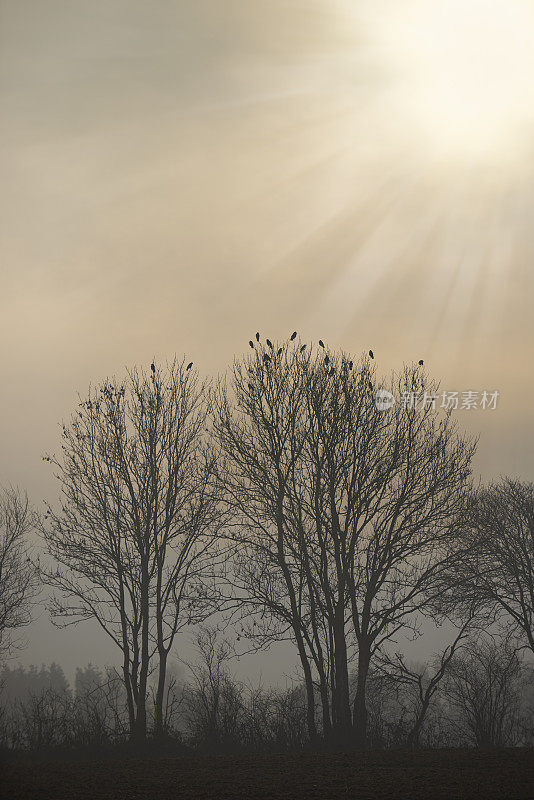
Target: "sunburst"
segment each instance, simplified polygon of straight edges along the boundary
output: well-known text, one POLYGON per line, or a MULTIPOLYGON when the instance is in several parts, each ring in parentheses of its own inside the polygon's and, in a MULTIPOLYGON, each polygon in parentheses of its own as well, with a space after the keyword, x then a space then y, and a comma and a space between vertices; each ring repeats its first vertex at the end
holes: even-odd
POLYGON ((351 242, 314 305, 314 326, 326 318, 339 333, 371 315, 402 328, 402 334, 420 338, 422 329, 429 347, 446 338, 449 351, 468 350, 471 343, 480 344, 497 335, 511 272, 517 264, 517 253, 525 250, 525 208, 518 214, 522 203, 529 203, 524 188, 532 174, 534 99, 534 9, 528 2, 496 0, 375 0, 367 3, 344 3, 345 14, 354 21, 354 59, 346 53, 338 95, 350 93, 351 73, 355 103, 334 120, 338 130, 353 131, 353 151, 338 155, 338 168, 354 187, 353 213, 340 212, 335 249, 341 250, 339 238, 351 242), (380 185, 379 196, 372 188, 380 185))

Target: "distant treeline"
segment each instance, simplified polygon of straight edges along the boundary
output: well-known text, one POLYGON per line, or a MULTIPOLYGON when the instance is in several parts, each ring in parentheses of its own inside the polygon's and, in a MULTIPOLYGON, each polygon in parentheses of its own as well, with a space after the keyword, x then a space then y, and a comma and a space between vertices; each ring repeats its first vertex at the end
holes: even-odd
MULTIPOLYGON (((203 753, 250 753, 296 751, 309 745, 306 723, 306 697, 303 685, 284 690, 252 686, 234 678, 228 668, 229 648, 211 631, 202 631, 198 644, 200 659, 190 667, 188 678, 170 680, 165 713, 165 740, 168 746, 203 753)), ((0 674, 1 696, 0 705, 1 733, 0 746, 6 749, 22 749, 34 752, 107 748, 127 742, 130 738, 125 693, 120 674, 114 667, 101 670, 92 665, 77 669, 72 689, 59 665, 53 664, 48 668, 4 668, 0 674)), ((482 637, 458 654, 435 695, 417 735, 419 747, 501 747, 534 745, 534 670, 522 664, 515 653, 489 637, 482 637)), ((422 680, 407 682, 382 671, 370 673, 367 698, 369 710, 368 746, 376 748, 413 746, 413 731, 420 712, 421 688, 428 686, 429 674, 425 665, 413 665, 413 673, 422 680)), ((356 686, 355 676, 351 676, 350 685, 356 686)))

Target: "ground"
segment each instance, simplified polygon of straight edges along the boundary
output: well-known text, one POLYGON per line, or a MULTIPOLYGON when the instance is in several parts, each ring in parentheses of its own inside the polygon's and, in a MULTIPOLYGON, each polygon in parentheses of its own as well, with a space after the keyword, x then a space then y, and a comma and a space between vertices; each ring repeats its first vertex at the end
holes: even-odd
POLYGON ((482 800, 530 800, 534 797, 534 750, 498 750, 492 751, 436 750, 412 752, 396 751, 365 753, 306 753, 295 755, 193 757, 189 756, 55 761, 10 760, 3 765, 0 775, 0 797, 21 800, 52 798, 58 800, 229 800, 362 800, 461 800, 475 798, 482 800))

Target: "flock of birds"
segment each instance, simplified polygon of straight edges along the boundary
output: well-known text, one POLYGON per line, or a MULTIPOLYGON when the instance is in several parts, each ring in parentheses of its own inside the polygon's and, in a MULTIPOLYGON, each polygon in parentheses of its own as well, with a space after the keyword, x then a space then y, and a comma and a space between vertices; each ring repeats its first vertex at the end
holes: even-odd
MULTIPOLYGON (((297 331, 294 331, 290 337, 290 341, 294 341, 297 336, 297 331)), ((269 348, 273 351, 273 344, 267 337, 266 342, 269 348)), ((322 339, 319 339, 318 343, 321 348, 325 350, 325 345, 322 339)), ((368 352, 370 359, 374 360, 374 353, 371 348, 368 352)), ((271 357, 266 353, 263 358, 265 362, 271 361, 271 357)), ((249 346, 254 350, 255 345, 253 340, 249 340, 249 346)), ((256 332, 256 341, 260 343, 260 333, 256 332)), ((300 348, 301 354, 306 348, 306 344, 303 344, 300 348)), ((422 358, 418 361, 419 366, 423 366, 424 362, 422 358)), ((278 348, 278 355, 282 354, 284 348, 278 348)), ((325 363, 329 364, 329 356, 325 355, 325 363)), ((349 368, 352 369, 353 365, 352 360, 349 364, 349 368)))
MULTIPOLYGON (((263 358, 264 363, 271 363, 271 357, 268 353, 264 353, 263 358)), ((154 379, 156 371, 156 367, 153 361, 150 366, 152 373, 152 378, 154 379)), ((266 343, 271 350, 275 349, 269 338, 266 338, 266 343)), ((297 336, 297 331, 294 331, 290 337, 290 341, 294 341, 297 336)), ((319 339, 318 345, 324 350, 325 346, 323 340, 319 339)), ((374 353, 371 348, 368 353, 370 359, 374 360, 374 353)), ((193 367, 194 362, 189 362, 185 370, 188 371, 193 367)), ((324 360, 326 365, 328 365, 330 360, 327 353, 324 360)), ((256 341, 260 343, 260 333, 256 331, 256 341)), ((304 352, 306 348, 306 344, 303 344, 300 348, 300 353, 304 352)), ((277 352, 278 357, 282 354, 284 348, 280 347, 277 352)), ((249 340, 249 346, 254 349, 255 345, 253 340, 249 340)), ((422 358, 418 361, 419 366, 423 366, 424 362, 422 358)), ((353 366, 353 362, 349 361, 349 369, 352 370, 353 366)), ((332 367, 329 374, 334 374, 334 368, 332 367)))

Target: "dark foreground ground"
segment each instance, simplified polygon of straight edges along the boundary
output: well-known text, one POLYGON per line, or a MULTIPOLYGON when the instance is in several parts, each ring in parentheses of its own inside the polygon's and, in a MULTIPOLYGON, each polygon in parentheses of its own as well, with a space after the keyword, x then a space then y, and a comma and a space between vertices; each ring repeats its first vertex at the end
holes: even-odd
POLYGON ((4 762, 0 774, 0 797, 8 799, 52 798, 56 800, 164 800, 172 798, 178 800, 344 800, 385 800, 389 798, 447 800, 474 798, 508 800, 532 800, 534 796, 534 751, 518 750, 480 751, 442 750, 442 751, 350 753, 307 753, 296 755, 191 757, 135 758, 30 762, 26 760, 4 762))

